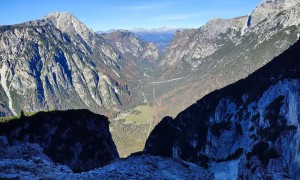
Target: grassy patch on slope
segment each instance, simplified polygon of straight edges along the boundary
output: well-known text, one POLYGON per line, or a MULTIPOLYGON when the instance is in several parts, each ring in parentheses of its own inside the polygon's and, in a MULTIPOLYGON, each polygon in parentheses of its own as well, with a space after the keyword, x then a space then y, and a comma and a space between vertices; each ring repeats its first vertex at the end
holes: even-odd
POLYGON ((141 123, 153 122, 154 120, 154 108, 150 106, 139 106, 132 110, 123 117, 121 118, 128 122, 141 123))
MULTIPOLYGON (((17 116, 12 116, 0 117, 0 122, 7 122, 14 119, 18 119, 22 116, 20 115, 15 115, 17 116)), ((37 113, 38 112, 24 112, 24 115, 27 116, 31 116, 37 113)))

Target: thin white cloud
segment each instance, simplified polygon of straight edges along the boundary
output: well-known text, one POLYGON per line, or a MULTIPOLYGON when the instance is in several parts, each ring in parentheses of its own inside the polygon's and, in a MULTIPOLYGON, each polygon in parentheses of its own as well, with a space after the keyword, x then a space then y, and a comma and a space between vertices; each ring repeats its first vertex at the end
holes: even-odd
POLYGON ((149 19, 152 21, 171 21, 182 20, 186 20, 196 18, 200 18, 204 16, 221 16, 221 14, 226 15, 230 15, 234 14, 234 12, 242 10, 240 9, 221 9, 223 10, 218 10, 204 11, 192 13, 173 14, 168 14, 156 16, 154 16, 151 18, 149 19))
POLYGON ((112 9, 117 10, 124 10, 128 11, 139 12, 149 10, 151 10, 163 8, 168 6, 170 4, 167 2, 163 2, 161 3, 149 4, 141 5, 125 6, 115 7, 112 9))
POLYGON ((151 18, 152 21, 165 21, 180 20, 184 20, 197 17, 204 15, 206 13, 187 13, 185 14, 172 14, 157 16, 151 18))

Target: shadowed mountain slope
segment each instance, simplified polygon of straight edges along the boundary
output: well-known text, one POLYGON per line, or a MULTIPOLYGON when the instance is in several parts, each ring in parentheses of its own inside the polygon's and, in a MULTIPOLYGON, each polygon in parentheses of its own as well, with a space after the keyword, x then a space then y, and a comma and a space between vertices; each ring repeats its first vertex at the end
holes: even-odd
POLYGON ((6 137, 10 146, 26 146, 27 143, 38 144, 42 149, 43 153, 47 155, 53 162, 66 165, 75 172, 79 172, 91 170, 105 165, 109 162, 118 158, 119 156, 109 130, 109 120, 104 116, 95 114, 87 110, 70 110, 66 111, 41 112, 29 117, 23 116, 19 119, 12 120, 8 122, 0 123, 0 136, 6 137))
POLYGON ((216 178, 224 174, 227 178, 251 178, 249 179, 265 178, 280 179, 285 177, 293 179, 299 177, 300 135, 300 100, 299 96, 300 84, 300 40, 286 51, 264 66, 246 78, 228 86, 210 93, 182 112, 174 119, 170 117, 165 117, 154 129, 150 135, 146 143, 145 152, 155 155, 174 157, 193 162, 207 168, 214 173, 216 178), (236 176, 231 176, 233 172, 236 176))

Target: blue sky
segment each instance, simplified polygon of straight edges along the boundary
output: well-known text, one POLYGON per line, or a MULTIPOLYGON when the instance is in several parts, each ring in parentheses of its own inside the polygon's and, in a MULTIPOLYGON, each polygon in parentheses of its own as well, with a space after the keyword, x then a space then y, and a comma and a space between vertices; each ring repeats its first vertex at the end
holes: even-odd
POLYGON ((165 26, 172 27, 198 28, 210 19, 219 17, 222 18, 230 18, 249 14, 261 0, 150 0, 152 1, 146 0, 1 0, 0 11, 0 24, 3 25, 13 24, 38 19, 53 11, 64 12, 70 12, 76 16, 89 27, 95 30, 122 29, 130 29, 138 27, 149 28, 153 28, 165 26))

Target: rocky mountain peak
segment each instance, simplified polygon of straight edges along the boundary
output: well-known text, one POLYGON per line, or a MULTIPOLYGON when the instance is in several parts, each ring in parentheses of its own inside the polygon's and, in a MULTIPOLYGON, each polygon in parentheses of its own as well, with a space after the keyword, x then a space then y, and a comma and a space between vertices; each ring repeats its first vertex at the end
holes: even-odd
POLYGON ((262 3, 261 3, 255 8, 250 17, 249 26, 254 26, 269 16, 276 14, 283 10, 291 8, 300 3, 300 0, 263 0, 262 3))
POLYGON ((113 32, 105 34, 102 34, 102 36, 108 44, 109 44, 116 49, 118 49, 120 52, 125 57, 129 59, 133 59, 140 62, 143 61, 149 62, 153 62, 158 59, 158 58, 160 54, 159 49, 154 43, 146 42, 138 38, 135 34, 130 31, 126 30, 118 30, 113 32))
POLYGON ((67 18, 76 18, 72 13, 68 12, 52 12, 47 15, 45 16, 48 17, 52 17, 56 18, 60 17, 67 18))
POLYGON ((170 44, 170 46, 161 64, 175 67, 183 59, 194 67, 196 67, 201 64, 198 60, 203 59, 211 55, 221 47, 224 43, 224 39, 228 39, 234 43, 236 42, 236 37, 243 34, 245 27, 247 27, 247 16, 237 17, 238 18, 228 19, 217 18, 211 20, 202 26, 198 29, 189 29, 176 32, 173 40, 170 44), (188 49, 185 47, 189 47, 188 49))
POLYGON ((137 40, 137 37, 131 32, 127 30, 118 30, 113 32, 112 32, 105 35, 105 37, 107 37, 109 39, 120 40, 128 38, 136 38, 137 40))
POLYGON ((110 44, 114 47, 118 49, 123 54, 129 55, 131 59, 133 55, 133 57, 138 57, 140 52, 143 50, 142 43, 132 32, 124 30, 117 30, 117 31, 106 34, 103 35, 104 39, 110 44))
POLYGON ((290 7, 300 2, 299 0, 263 0, 261 4, 262 5, 266 5, 264 6, 269 5, 274 5, 272 6, 276 5, 290 7))
POLYGON ((206 24, 199 29, 201 29, 205 31, 209 34, 210 34, 213 39, 220 33, 226 33, 227 30, 230 29, 240 30, 245 26, 247 21, 247 17, 245 16, 241 16, 243 17, 232 18, 234 19, 228 19, 216 18, 211 20, 206 24))
POLYGON ((66 32, 72 34, 78 34, 82 36, 84 40, 88 40, 91 35, 95 33, 94 32, 82 23, 77 17, 72 14, 68 12, 53 12, 43 18, 43 20, 45 20, 51 23, 63 32, 66 32))

